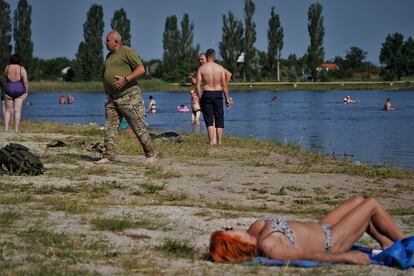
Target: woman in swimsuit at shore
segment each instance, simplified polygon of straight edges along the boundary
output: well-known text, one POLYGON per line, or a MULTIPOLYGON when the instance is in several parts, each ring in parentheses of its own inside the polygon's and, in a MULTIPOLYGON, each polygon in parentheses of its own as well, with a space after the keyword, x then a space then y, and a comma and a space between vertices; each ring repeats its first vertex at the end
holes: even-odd
POLYGON ((394 241, 405 237, 376 198, 365 198, 361 196, 354 196, 343 203, 328 213, 324 218, 317 222, 286 221, 278 219, 260 219, 251 224, 247 231, 239 229, 228 228, 224 230, 217 231, 212 234, 210 242, 210 256, 214 262, 223 262, 236 263, 260 256, 280 260, 311 260, 321 262, 342 262, 354 264, 369 264, 370 260, 367 254, 359 252, 349 252, 352 246, 365 232, 377 240, 383 249, 392 245, 394 241))
POLYGON ((19 132, 19 126, 21 118, 22 103, 26 98, 28 94, 28 80, 27 73, 24 67, 20 65, 20 59, 19 55, 15 54, 10 57, 10 64, 5 67, 4 76, 6 80, 5 99, 5 110, 4 119, 5 131, 8 131, 11 119, 12 113, 14 113, 14 124, 15 132, 19 132))

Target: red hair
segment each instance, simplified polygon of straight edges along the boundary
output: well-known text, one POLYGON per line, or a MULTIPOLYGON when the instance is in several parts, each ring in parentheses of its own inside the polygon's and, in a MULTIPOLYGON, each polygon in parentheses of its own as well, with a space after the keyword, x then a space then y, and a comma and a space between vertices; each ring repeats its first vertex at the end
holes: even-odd
POLYGON ((239 262, 256 257, 257 255, 256 246, 250 243, 244 242, 238 237, 230 237, 229 235, 225 234, 226 232, 222 230, 213 233, 210 240, 210 251, 209 255, 214 262, 218 262, 222 263, 226 262, 235 263, 239 262))

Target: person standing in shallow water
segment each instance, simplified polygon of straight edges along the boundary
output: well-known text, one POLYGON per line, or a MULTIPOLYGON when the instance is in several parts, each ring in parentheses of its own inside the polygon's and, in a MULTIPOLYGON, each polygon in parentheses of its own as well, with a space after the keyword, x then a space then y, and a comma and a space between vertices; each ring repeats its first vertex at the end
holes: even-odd
POLYGON ((230 107, 233 105, 229 96, 228 85, 228 79, 226 76, 226 70, 220 65, 215 62, 215 51, 212 49, 208 49, 206 53, 207 62, 198 69, 196 79, 196 90, 201 100, 201 108, 208 133, 209 140, 209 144, 213 145, 217 143, 221 146, 222 140, 224 124, 223 93, 225 98, 226 106, 230 107), (217 142, 215 139, 215 134, 217 134, 217 142))
MULTIPOLYGON (((192 113, 191 118, 192 124, 194 124, 198 125, 199 123, 199 119, 201 112, 200 100, 199 96, 196 92, 196 86, 194 89, 190 91, 192 107, 192 113)), ((198 55, 200 66, 201 66, 207 62, 207 60, 205 54, 206 53, 202 53, 198 55)), ((195 87, 196 84, 196 78, 197 72, 194 72, 189 75, 189 78, 191 82, 195 87)))
POLYGON ((27 98, 29 90, 29 85, 27 73, 24 67, 20 65, 20 56, 17 54, 13 54, 10 58, 10 64, 5 67, 4 76, 6 81, 5 86, 5 92, 4 96, 5 104, 4 119, 4 123, 5 131, 9 131, 9 126, 12 120, 12 114, 14 117, 14 131, 19 133, 19 128, 20 124, 22 107, 23 101, 27 98))
POLYGON ((156 113, 156 102, 153 96, 151 94, 149 97, 149 103, 148 112, 151 113, 156 113))
POLYGON ((145 114, 146 112, 141 95, 141 91, 137 83, 137 79, 144 74, 145 70, 143 63, 137 54, 132 48, 122 45, 121 35, 115 31, 110 31, 107 36, 105 44, 109 52, 106 58, 103 70, 103 82, 105 91, 107 95, 107 101, 105 105, 105 115, 106 119, 105 126, 104 149, 103 155, 101 159, 95 162, 95 164, 105 164, 110 163, 115 158, 116 152, 116 143, 119 132, 120 119, 125 118, 131 127, 143 149, 146 158, 143 164, 153 164, 156 160, 156 155, 145 124, 145 114))
POLYGON ((391 111, 393 110, 392 107, 390 98, 388 97, 386 100, 386 101, 384 105, 383 110, 387 111, 391 111))

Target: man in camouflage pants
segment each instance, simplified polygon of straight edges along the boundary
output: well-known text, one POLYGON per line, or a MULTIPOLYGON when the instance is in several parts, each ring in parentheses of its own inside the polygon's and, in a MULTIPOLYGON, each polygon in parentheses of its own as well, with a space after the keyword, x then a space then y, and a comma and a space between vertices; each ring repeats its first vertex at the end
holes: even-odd
POLYGON ((124 117, 133 130, 143 149, 146 157, 144 164, 152 164, 156 159, 156 155, 149 136, 144 119, 145 115, 145 109, 138 85, 137 80, 145 71, 144 65, 139 57, 132 48, 122 45, 120 33, 112 31, 107 35, 105 44, 109 52, 106 58, 103 73, 103 83, 108 99, 105 106, 105 113, 106 119, 105 128, 104 151, 102 158, 94 163, 99 164, 104 164, 111 163, 116 154, 116 144, 118 136, 120 121, 124 117))

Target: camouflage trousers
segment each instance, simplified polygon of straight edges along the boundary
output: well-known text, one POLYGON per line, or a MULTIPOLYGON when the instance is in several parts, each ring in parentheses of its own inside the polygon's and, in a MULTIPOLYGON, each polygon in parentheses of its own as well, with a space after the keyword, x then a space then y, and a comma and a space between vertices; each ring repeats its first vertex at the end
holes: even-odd
POLYGON ((118 139, 120 123, 123 117, 125 118, 135 134, 142 147, 146 157, 154 156, 155 153, 146 126, 145 119, 145 109, 140 92, 140 89, 137 85, 128 89, 128 92, 124 95, 115 99, 109 96, 105 106, 105 116, 106 118, 105 127, 104 150, 103 157, 113 160, 116 154, 116 144, 118 139))

